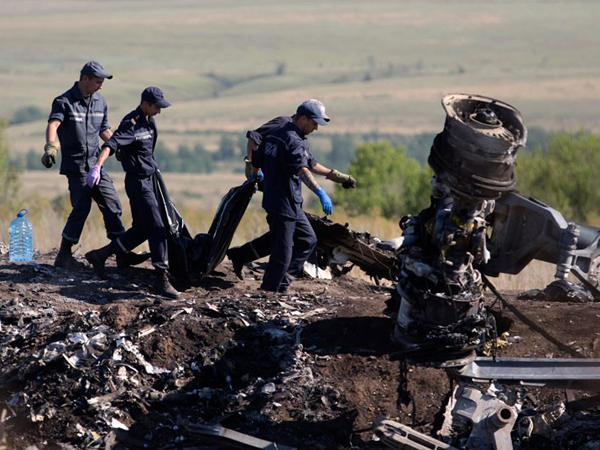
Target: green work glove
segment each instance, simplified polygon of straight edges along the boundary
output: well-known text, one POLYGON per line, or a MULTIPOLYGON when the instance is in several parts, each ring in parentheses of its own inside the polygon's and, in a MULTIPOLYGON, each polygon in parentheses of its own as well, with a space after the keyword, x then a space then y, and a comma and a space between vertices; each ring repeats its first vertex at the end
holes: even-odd
POLYGON ((356 188, 356 180, 350 175, 344 174, 334 169, 325 177, 334 182, 342 184, 342 187, 346 189, 351 188, 356 188))
POLYGON ((249 179, 252 175, 253 174, 251 161, 249 160, 247 156, 245 158, 244 156, 245 168, 245 173, 246 179, 249 179))
POLYGON ((56 162, 56 157, 60 149, 60 143, 57 141, 51 141, 46 143, 44 147, 44 153, 41 159, 42 164, 47 168, 51 168, 56 162))

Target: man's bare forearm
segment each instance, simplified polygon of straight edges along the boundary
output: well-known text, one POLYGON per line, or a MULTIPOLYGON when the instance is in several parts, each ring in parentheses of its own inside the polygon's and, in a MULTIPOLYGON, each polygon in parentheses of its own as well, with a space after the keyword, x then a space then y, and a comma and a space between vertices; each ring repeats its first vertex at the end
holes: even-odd
POLYGON ((316 174, 325 176, 331 172, 331 169, 328 168, 324 166, 319 163, 316 163, 316 165, 310 169, 309 169, 311 172, 316 174))
POLYGON ((61 122, 57 120, 53 120, 48 123, 46 130, 46 142, 50 142, 58 140, 57 139, 57 130, 61 123, 61 122))
POLYGON ((101 152, 100 152, 96 162, 95 165, 101 167, 108 158, 110 155, 110 151, 111 151, 110 147, 106 146, 102 147, 101 152))
POLYGON ((102 131, 100 134, 101 139, 105 142, 112 137, 112 131, 110 128, 102 131))
POLYGON ((247 154, 246 156, 249 161, 253 160, 252 159, 252 152, 256 147, 257 149, 258 145, 253 139, 249 138, 248 137, 247 144, 247 154))
POLYGON ((320 187, 314 177, 311 173, 308 168, 304 167, 303 167, 299 170, 298 175, 303 183, 311 190, 315 193, 320 187))

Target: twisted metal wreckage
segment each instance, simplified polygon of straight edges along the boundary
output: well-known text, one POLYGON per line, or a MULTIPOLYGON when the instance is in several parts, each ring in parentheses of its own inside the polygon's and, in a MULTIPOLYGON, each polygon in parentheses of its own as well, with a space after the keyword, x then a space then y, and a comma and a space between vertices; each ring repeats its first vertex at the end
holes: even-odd
POLYGON ((567 222, 560 213, 536 200, 521 196, 514 190, 516 181, 513 170, 519 148, 526 144, 527 132, 519 111, 504 102, 476 95, 452 94, 443 97, 442 103, 447 115, 443 132, 435 137, 428 161, 434 172, 430 206, 414 217, 408 217, 401 222, 404 240, 397 254, 399 267, 397 290, 399 302, 393 338, 402 349, 402 354, 413 363, 445 368, 457 383, 447 407, 444 422, 439 432, 444 442, 422 435, 399 423, 384 420, 375 425, 375 433, 391 448, 454 448, 449 443, 468 449, 513 449, 511 433, 518 418, 518 438, 525 441, 534 434, 548 431, 565 409, 554 411, 554 420, 546 412, 519 418, 519 401, 516 395, 497 383, 485 390, 480 383, 485 381, 588 390, 600 390, 600 360, 584 359, 504 359, 476 357, 488 337, 495 341, 495 325, 493 316, 487 314, 484 302, 484 286, 489 286, 498 295, 486 276, 497 276, 501 273, 518 274, 533 258, 557 264, 553 288, 565 291, 578 289, 566 279, 572 272, 595 297, 599 297, 600 230, 586 225, 567 222))
MULTIPOLYGON (((566 221, 559 212, 534 199, 521 196, 515 189, 514 167, 519 149, 526 144, 527 131, 519 111, 507 103, 479 95, 449 94, 441 99, 447 116, 444 129, 434 140, 428 162, 434 172, 431 184, 431 205, 415 216, 407 216, 401 221, 402 237, 384 243, 369 235, 312 215, 309 219, 318 237, 317 264, 343 274, 355 264, 378 282, 382 277, 396 282, 395 328, 392 336, 406 362, 444 368, 457 383, 445 412, 445 420, 438 434, 445 442, 421 434, 402 424, 383 419, 374 425, 374 433, 391 448, 439 449, 453 448, 450 443, 465 448, 513 449, 511 434, 516 422, 519 439, 526 440, 534 434, 546 431, 565 409, 519 417, 519 402, 515 395, 501 385, 493 384, 485 390, 480 382, 490 381, 586 390, 600 390, 600 359, 502 359, 476 356, 487 341, 495 342, 496 330, 493 316, 486 313, 483 289, 487 286, 500 297, 486 277, 502 274, 517 274, 534 259, 556 264, 555 280, 546 291, 578 296, 578 287, 566 279, 572 272, 594 298, 600 298, 600 229, 566 221)), ((247 182, 227 193, 219 206, 209 232, 192 238, 162 183, 156 187, 163 199, 164 216, 169 226, 169 257, 173 275, 183 278, 199 279, 211 273, 223 259, 235 231, 255 190, 255 182, 247 182)))

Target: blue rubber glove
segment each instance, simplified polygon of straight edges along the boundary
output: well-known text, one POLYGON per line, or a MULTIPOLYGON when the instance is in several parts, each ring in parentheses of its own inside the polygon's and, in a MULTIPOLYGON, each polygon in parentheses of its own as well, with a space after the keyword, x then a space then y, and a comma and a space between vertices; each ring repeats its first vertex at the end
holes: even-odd
POLYGON ((259 181, 263 181, 264 179, 264 175, 261 169, 258 169, 260 170, 256 173, 253 173, 249 178, 248 180, 251 181, 255 180, 259 181))
POLYGON ((316 192, 315 190, 316 195, 318 196, 322 206, 323 210, 323 212, 327 215, 331 215, 332 213, 332 204, 331 200, 323 188, 319 188, 316 192))
POLYGON ((99 166, 95 166, 90 169, 90 170, 87 175, 86 179, 86 183, 89 187, 93 187, 96 185, 98 185, 101 177, 100 173, 101 169, 99 166))

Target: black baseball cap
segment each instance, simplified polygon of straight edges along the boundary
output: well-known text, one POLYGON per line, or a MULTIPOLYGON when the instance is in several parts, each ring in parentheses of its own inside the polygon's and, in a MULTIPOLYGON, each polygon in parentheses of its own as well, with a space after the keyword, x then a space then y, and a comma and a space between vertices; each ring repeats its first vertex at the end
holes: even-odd
POLYGON ((91 75, 102 78, 112 79, 114 77, 110 74, 106 73, 104 67, 99 63, 95 61, 90 61, 83 66, 80 73, 82 75, 91 75))
POLYGON ((163 92, 160 88, 151 86, 144 89, 141 95, 141 100, 146 101, 155 105, 161 108, 166 108, 172 105, 164 98, 163 92))

